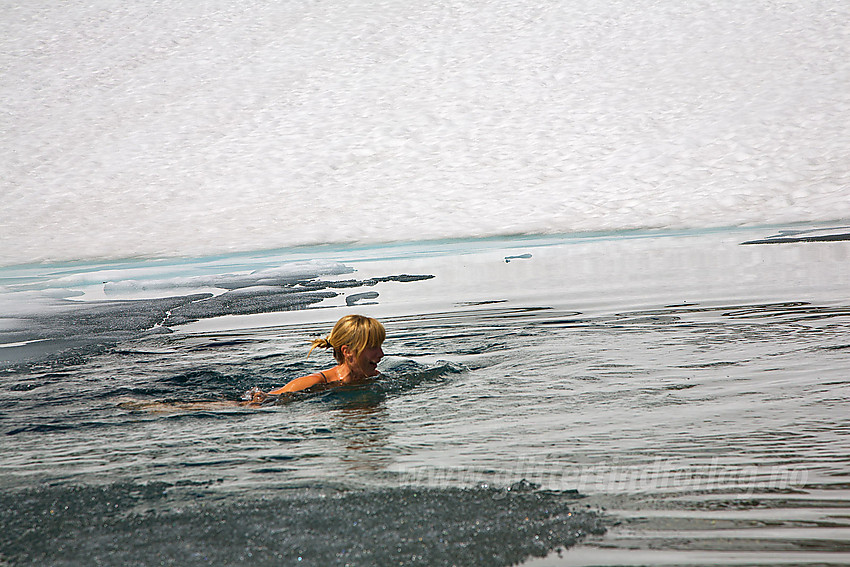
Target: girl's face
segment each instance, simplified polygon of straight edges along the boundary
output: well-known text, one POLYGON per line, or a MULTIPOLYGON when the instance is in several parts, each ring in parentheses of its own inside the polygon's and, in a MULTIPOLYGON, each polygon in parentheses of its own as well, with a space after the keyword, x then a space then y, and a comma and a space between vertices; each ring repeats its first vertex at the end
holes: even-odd
POLYGON ((380 346, 376 347, 367 347, 355 357, 350 365, 353 371, 358 374, 367 377, 377 376, 379 373, 377 369, 378 364, 384 356, 384 354, 380 346))

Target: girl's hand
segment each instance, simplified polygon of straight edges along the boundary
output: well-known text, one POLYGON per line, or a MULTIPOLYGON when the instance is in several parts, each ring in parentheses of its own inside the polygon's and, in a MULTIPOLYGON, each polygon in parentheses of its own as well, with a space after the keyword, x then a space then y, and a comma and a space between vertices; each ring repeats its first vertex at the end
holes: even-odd
POLYGON ((258 388, 255 387, 245 392, 241 399, 249 403, 246 405, 260 404, 267 399, 269 396, 258 388))

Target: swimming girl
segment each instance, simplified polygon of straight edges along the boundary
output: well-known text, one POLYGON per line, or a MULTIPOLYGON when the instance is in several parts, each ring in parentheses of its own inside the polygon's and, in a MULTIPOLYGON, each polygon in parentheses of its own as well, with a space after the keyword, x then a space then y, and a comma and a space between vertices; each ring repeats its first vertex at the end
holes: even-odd
POLYGON ((332 386, 361 383, 379 374, 377 366, 384 355, 381 347, 386 335, 384 326, 375 319, 359 315, 347 315, 339 319, 327 337, 313 340, 308 356, 316 348, 333 349, 333 355, 338 364, 332 368, 292 380, 285 385, 265 393, 258 390, 249 393, 251 397, 248 405, 260 403, 270 395, 301 391, 317 385, 325 384, 332 386))

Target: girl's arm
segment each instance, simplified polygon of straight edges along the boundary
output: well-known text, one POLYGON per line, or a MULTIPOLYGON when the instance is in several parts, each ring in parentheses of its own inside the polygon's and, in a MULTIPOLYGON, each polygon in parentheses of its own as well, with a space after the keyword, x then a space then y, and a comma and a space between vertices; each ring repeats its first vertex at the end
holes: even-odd
POLYGON ((281 387, 272 390, 267 393, 270 395, 277 395, 288 392, 295 392, 307 389, 325 381, 324 377, 320 373, 317 373, 295 379, 281 387))

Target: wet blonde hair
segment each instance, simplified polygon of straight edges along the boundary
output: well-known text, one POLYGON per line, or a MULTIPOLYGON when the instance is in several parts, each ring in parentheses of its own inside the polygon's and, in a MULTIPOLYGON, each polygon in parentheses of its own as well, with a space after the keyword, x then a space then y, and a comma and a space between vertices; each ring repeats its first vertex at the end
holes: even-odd
POLYGON ((360 315, 346 315, 338 320, 331 332, 327 337, 315 339, 311 342, 311 348, 307 356, 316 348, 332 348, 335 360, 340 364, 344 362, 344 357, 341 350, 341 346, 347 346, 353 351, 355 356, 359 355, 365 348, 379 347, 384 342, 386 334, 384 326, 375 319, 360 315))

